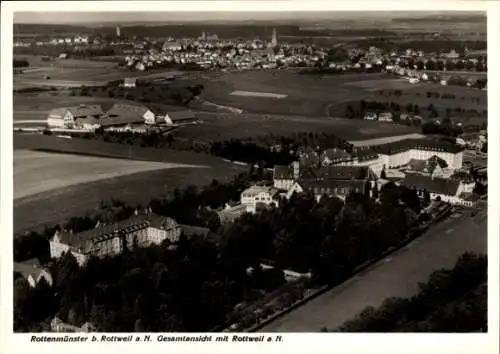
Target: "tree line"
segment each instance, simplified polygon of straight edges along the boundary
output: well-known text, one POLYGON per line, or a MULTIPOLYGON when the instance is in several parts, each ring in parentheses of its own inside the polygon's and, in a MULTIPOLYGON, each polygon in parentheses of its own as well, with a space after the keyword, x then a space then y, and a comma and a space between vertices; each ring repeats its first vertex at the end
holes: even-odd
MULTIPOLYGON (((303 271, 312 270, 314 282, 321 284, 335 284, 351 276, 356 266, 376 256, 388 248, 408 238, 415 230, 416 212, 420 207, 415 191, 392 186, 382 190, 379 203, 365 193, 349 195, 345 203, 335 197, 323 197, 318 203, 313 196, 294 196, 276 208, 253 215, 245 215, 231 225, 220 225, 211 211, 231 199, 236 199, 250 181, 241 174, 226 186, 215 182, 200 192, 193 187, 174 192, 174 198, 151 201, 150 206, 155 213, 172 217, 179 222, 209 227, 220 236, 217 242, 197 237, 188 239, 183 235, 175 248, 166 241, 162 245, 143 248, 138 247, 115 257, 91 258, 86 266, 78 268, 76 261, 70 254, 48 263, 55 285, 50 287, 42 281, 34 289, 30 289, 25 280, 16 275, 14 288, 15 300, 15 331, 35 331, 46 329, 54 315, 78 327, 88 320, 107 332, 152 331, 185 331, 202 332, 228 320, 237 304, 252 302, 284 284, 282 271, 246 273, 249 266, 257 267, 264 258, 279 269, 287 268, 303 271)), ((93 220, 73 219, 69 227, 77 230, 93 227, 93 220)), ((21 256, 19 242, 16 246, 19 260, 31 257, 39 242, 21 256)), ((119 217, 111 212, 112 218, 123 218, 130 210, 121 205, 119 209, 124 213, 119 217)), ((254 175, 257 180, 264 177, 254 175)))
POLYGON ((418 293, 410 298, 389 298, 378 308, 368 307, 354 318, 343 325, 338 330, 342 332, 487 332, 487 256, 470 253, 464 253, 457 261, 454 267, 450 270, 443 269, 436 271, 431 275, 426 283, 420 284, 418 293))

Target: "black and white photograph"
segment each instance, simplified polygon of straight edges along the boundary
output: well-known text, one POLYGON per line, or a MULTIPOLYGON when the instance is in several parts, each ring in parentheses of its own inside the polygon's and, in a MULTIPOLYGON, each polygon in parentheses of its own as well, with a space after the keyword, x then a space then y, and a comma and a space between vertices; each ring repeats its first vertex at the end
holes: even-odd
POLYGON ((12 316, 14 333, 102 333, 127 342, 134 333, 163 333, 248 334, 258 338, 261 334, 298 333, 483 333, 490 332, 488 317, 488 98, 487 11, 334 11, 239 11, 125 11, 111 11, 18 11, 14 13, 12 47, 13 242, 12 259, 12 316))

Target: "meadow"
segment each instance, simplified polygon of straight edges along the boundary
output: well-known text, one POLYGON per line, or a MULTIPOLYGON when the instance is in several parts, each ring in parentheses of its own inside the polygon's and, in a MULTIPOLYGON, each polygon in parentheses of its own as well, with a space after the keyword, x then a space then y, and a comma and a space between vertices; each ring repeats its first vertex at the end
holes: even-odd
POLYGON ((14 155, 14 199, 21 198, 48 191, 80 184, 137 173, 173 168, 205 168, 205 166, 173 163, 140 161, 68 154, 63 154, 24 150, 15 150, 14 155))
POLYGON ((399 125, 360 120, 339 118, 330 118, 280 115, 268 114, 258 114, 244 113, 239 115, 229 114, 198 113, 203 124, 181 128, 173 132, 174 136, 204 142, 208 142, 232 139, 239 139, 273 134, 287 136, 295 133, 312 132, 320 132, 331 133, 345 139, 353 139, 357 140, 412 133, 418 131, 418 128, 399 125))
POLYGON ((383 81, 387 78, 384 74, 353 74, 331 75, 301 75, 291 69, 281 71, 253 71, 218 73, 208 73, 196 78, 188 79, 204 86, 202 98, 214 103, 239 108, 252 113, 296 115, 324 117, 329 115, 329 106, 357 98, 361 99, 370 97, 373 93, 368 90, 348 84, 363 80, 370 79, 380 83, 381 87, 388 84, 383 81), (287 96, 279 99, 234 95, 230 94, 236 91, 263 92, 287 96))
POLYGON ((212 156, 189 152, 127 146, 99 141, 78 139, 62 139, 52 136, 15 134, 14 139, 14 160, 15 170, 14 185, 18 197, 14 201, 14 231, 18 233, 26 230, 42 228, 46 225, 61 223, 74 216, 80 216, 97 207, 101 201, 107 201, 113 198, 123 200, 131 204, 147 204, 151 199, 169 195, 177 188, 183 188, 189 185, 202 186, 210 184, 212 180, 229 181, 237 174, 246 171, 248 167, 233 164, 212 156), (35 156, 46 156, 47 152, 52 152, 50 159, 36 159, 35 156), (194 168, 188 166, 203 166, 203 168, 194 168), (78 162, 89 160, 83 165, 78 162), (53 159, 57 152, 58 159, 53 159), (67 177, 71 183, 66 182, 67 177))

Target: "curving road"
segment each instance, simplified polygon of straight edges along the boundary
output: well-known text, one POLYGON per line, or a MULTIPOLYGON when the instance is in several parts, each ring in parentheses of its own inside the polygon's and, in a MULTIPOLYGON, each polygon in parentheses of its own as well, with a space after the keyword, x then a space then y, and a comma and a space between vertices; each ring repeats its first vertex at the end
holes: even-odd
POLYGON ((449 218, 438 224, 412 243, 342 284, 264 327, 260 332, 319 332, 323 327, 334 330, 363 310, 367 306, 378 306, 387 298, 395 296, 402 297, 408 297, 414 295, 418 290, 418 283, 427 281, 428 276, 436 269, 453 267, 458 257, 466 251, 473 251, 479 253, 487 253, 487 234, 486 211, 484 206, 481 211, 474 217, 467 217, 449 218))

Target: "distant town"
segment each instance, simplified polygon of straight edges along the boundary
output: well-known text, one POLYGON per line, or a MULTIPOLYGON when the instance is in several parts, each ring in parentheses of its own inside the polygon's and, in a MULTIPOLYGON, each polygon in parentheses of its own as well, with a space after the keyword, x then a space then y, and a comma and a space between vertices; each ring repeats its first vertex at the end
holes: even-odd
MULTIPOLYGON (((471 29, 473 39, 458 40, 447 31, 428 31, 417 22, 412 31, 365 29, 354 39, 343 29, 333 36, 322 30, 279 26, 227 27, 233 38, 221 30, 205 30, 202 24, 182 29, 186 34, 170 34, 165 30, 119 26, 104 29, 15 24, 14 31, 14 330, 20 332, 318 332, 343 331, 378 332, 487 332, 485 303, 488 132, 486 39, 471 29), (461 301, 467 293, 473 320, 467 323, 461 301), (332 294, 342 284, 346 295, 332 294), (356 286, 378 290, 360 293, 356 286)), ((466 25, 475 26, 486 21, 481 17, 466 25)))

